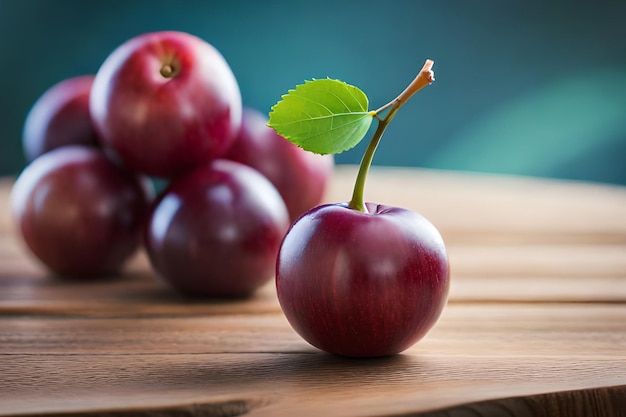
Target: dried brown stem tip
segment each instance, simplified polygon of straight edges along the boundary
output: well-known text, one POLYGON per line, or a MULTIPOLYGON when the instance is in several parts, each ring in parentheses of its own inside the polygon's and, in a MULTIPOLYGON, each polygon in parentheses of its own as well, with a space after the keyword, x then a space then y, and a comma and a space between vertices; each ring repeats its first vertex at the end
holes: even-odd
POLYGON ((432 69, 435 61, 428 59, 416 77, 406 89, 398 96, 397 101, 402 103, 406 101, 414 94, 421 89, 430 84, 434 81, 434 73, 432 69))

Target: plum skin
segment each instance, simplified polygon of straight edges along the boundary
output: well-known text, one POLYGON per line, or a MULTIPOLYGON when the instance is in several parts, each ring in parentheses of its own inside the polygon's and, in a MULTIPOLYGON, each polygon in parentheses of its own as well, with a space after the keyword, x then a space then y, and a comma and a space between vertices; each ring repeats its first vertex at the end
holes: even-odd
POLYGON ((99 146, 97 136, 91 122, 89 107, 89 99, 94 75, 84 75, 63 80, 52 86, 41 95, 30 109, 25 120, 22 139, 24 153, 28 162, 53 149, 68 145, 76 145, 99 146))
POLYGON ((402 352, 422 338, 437 321, 447 301, 450 275, 449 263, 443 240, 435 227, 421 215, 406 209, 367 203, 368 213, 350 209, 344 203, 322 205, 307 212, 291 226, 281 246, 276 266, 276 286, 280 306, 293 329, 313 346, 328 352, 351 357, 371 357, 392 355, 402 352))
POLYGON ((150 261, 157 274, 175 291, 185 296, 201 298, 236 298, 249 296, 259 287, 273 278, 275 261, 280 243, 289 225, 287 209, 277 190, 264 176, 252 168, 233 161, 218 159, 194 169, 172 181, 154 203, 146 227, 145 244, 150 261))
POLYGON ((70 278, 86 278, 117 274, 141 244, 141 226, 147 212, 151 195, 144 178, 120 168, 108 160, 100 150, 82 145, 68 145, 50 151, 37 158, 25 168, 14 183, 11 193, 12 214, 17 228, 30 251, 50 270, 57 275, 70 278))
POLYGON ((130 39, 116 48, 105 60, 96 73, 90 97, 90 110, 92 122, 103 147, 110 158, 123 163, 131 169, 154 177, 173 178, 196 166, 222 155, 232 143, 240 127, 242 100, 237 81, 228 63, 217 49, 202 39, 184 32, 164 31, 143 34, 130 39))

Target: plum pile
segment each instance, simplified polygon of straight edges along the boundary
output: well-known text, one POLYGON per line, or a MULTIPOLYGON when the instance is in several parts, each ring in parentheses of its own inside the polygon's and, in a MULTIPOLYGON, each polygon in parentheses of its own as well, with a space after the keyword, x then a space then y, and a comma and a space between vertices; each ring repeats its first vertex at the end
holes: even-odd
POLYGON ((16 180, 11 195, 12 211, 17 228, 30 252, 54 274, 78 279, 116 275, 139 248, 144 247, 154 271, 174 290, 187 295, 210 297, 245 297, 273 277, 278 248, 290 224, 304 212, 320 202, 334 165, 332 156, 311 154, 284 139, 267 126, 267 117, 259 109, 244 107, 236 77, 223 55, 206 41, 188 33, 168 31, 142 34, 123 43, 106 58, 96 73, 63 80, 46 91, 34 104, 25 121, 23 143, 28 164, 16 180), (156 192, 150 179, 164 180, 165 186, 156 192))

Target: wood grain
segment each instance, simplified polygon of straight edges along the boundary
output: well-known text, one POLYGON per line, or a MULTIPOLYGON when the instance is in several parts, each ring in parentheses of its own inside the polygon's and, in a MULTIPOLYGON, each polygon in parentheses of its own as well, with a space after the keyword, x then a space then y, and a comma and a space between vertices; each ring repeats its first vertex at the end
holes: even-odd
MULTIPOLYGON (((429 218, 442 232, 448 246, 453 273, 450 300, 439 322, 422 341, 396 357, 367 360, 347 359, 319 352, 295 334, 280 311, 271 282, 245 300, 189 300, 173 294, 152 272, 144 254, 139 252, 121 275, 90 282, 66 281, 50 276, 24 248, 10 220, 8 197, 12 179, 0 182, 0 416, 100 416, 123 417, 156 416, 485 416, 626 416, 626 189, 620 187, 539 179, 406 169, 374 168, 367 182, 367 199, 412 208, 429 218)), ((350 195, 355 167, 339 167, 325 201, 343 201, 350 195)))

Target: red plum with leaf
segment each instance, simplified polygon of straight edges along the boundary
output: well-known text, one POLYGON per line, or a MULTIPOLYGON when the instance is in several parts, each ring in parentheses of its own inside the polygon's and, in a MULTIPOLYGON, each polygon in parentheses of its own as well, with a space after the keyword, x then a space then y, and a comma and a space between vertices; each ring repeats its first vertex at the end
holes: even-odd
POLYGON ((269 123, 276 131, 307 149, 325 153, 341 152, 357 144, 367 132, 372 119, 378 120, 378 126, 363 156, 350 202, 322 205, 309 210, 290 227, 281 245, 276 266, 276 287, 280 306, 293 329, 312 345, 331 353, 352 357, 375 357, 397 354, 407 349, 426 335, 439 318, 447 302, 450 280, 450 266, 444 242, 436 227, 418 213, 408 209, 364 201, 365 182, 375 151, 386 128, 400 107, 415 93, 433 81, 432 62, 428 60, 413 82, 395 99, 375 111, 367 111, 367 96, 355 87, 336 80, 317 80, 298 86, 273 107, 269 123))

